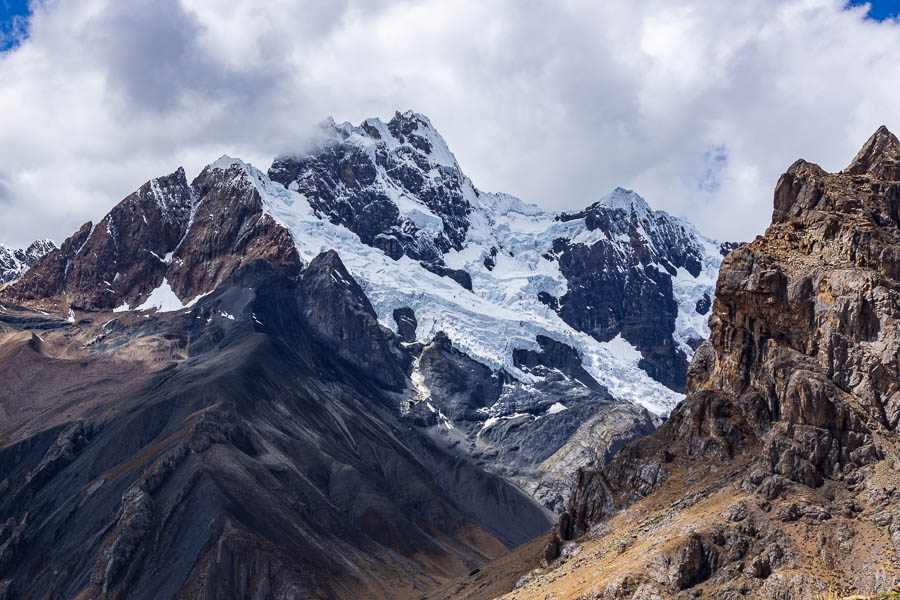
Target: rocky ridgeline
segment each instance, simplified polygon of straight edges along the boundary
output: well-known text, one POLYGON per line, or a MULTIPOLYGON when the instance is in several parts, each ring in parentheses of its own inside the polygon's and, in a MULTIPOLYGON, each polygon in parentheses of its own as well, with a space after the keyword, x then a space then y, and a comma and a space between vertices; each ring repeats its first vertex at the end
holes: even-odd
POLYGON ((119 203, 97 224, 87 222, 57 250, 48 253, 20 280, 5 292, 9 300, 50 305, 61 303, 74 309, 102 310, 135 308, 164 282, 177 297, 188 301, 214 289, 238 268, 257 259, 264 259, 292 274, 297 274, 301 263, 288 233, 264 213, 258 190, 245 178, 239 164, 227 164, 222 167, 208 166, 189 186, 183 170, 149 181, 119 203))
POLYGON ((698 350, 687 374, 687 397, 654 434, 624 447, 608 465, 598 470, 580 470, 568 510, 559 523, 563 541, 604 529, 604 523, 624 510, 637 515, 659 495, 682 497, 667 514, 695 524, 688 533, 671 531, 678 543, 656 552, 645 552, 639 563, 605 572, 603 598, 697 597, 713 591, 717 598, 746 597, 810 598, 827 589, 828 582, 864 588, 871 585, 873 573, 880 572, 888 580, 900 576, 900 511, 896 510, 900 465, 897 429, 900 418, 899 336, 900 300, 900 141, 883 126, 871 137, 847 169, 835 175, 801 159, 792 165, 776 185, 772 224, 763 236, 731 252, 722 264, 710 319, 711 337, 698 350), (742 497, 713 522, 692 505, 742 497), (702 487, 698 482, 708 469, 721 473, 717 485, 702 487))

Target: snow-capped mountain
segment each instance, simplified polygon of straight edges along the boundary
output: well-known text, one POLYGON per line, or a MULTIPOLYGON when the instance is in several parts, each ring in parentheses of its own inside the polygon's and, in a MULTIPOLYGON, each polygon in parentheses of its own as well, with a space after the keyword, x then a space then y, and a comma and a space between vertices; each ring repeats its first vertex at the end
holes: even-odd
POLYGON ((267 174, 237 159, 224 157, 209 165, 190 187, 182 171, 151 181, 124 201, 97 226, 86 224, 43 269, 45 276, 23 282, 22 298, 48 296, 47 281, 58 292, 65 290, 73 306, 87 308, 148 308, 168 299, 167 306, 181 307, 210 290, 236 266, 272 252, 296 270, 324 250, 334 249, 370 299, 382 324, 396 331, 395 310, 411 308, 417 321, 416 341, 427 344, 442 330, 457 348, 490 368, 506 370, 522 381, 530 378, 513 363, 514 350, 538 350, 537 336, 544 336, 575 348, 588 372, 617 398, 634 402, 664 416, 681 398, 688 359, 708 331, 705 321, 724 246, 701 235, 691 224, 650 208, 639 195, 619 188, 580 212, 556 214, 508 195, 480 192, 463 172, 441 136, 425 116, 407 111, 386 122, 371 118, 356 126, 325 121, 317 145, 300 155, 277 157, 267 174), (285 229, 274 244, 258 233, 278 224, 285 229), (210 246, 226 246, 228 256, 210 246))
POLYGON ((18 278, 46 254, 56 247, 50 239, 34 240, 26 249, 11 249, 0 242, 0 283, 8 282, 18 278))
MULTIPOLYGON (((511 354, 514 348, 536 349, 536 336, 545 335, 576 348, 593 376, 610 388, 617 397, 635 401, 662 415, 681 397, 688 360, 708 331, 705 321, 714 290, 715 277, 726 247, 701 235, 691 224, 650 208, 638 194, 618 188, 583 211, 572 214, 548 212, 508 195, 482 192, 466 177, 447 145, 425 116, 409 111, 390 120, 368 119, 359 126, 323 122, 318 144, 306 154, 276 158, 268 174, 272 181, 300 194, 314 214, 357 234, 360 243, 382 249, 391 262, 382 257, 348 260, 349 270, 363 281, 383 323, 393 328, 392 311, 405 306, 413 309, 419 322, 418 341, 425 343, 438 331, 446 331, 458 348, 487 365, 515 371, 511 354), (472 294, 421 272, 423 268, 456 281, 472 294)), ((341 256, 369 254, 364 248, 344 247, 341 256)), ((291 212, 276 208, 272 212, 284 215, 291 212)))
POLYGON ((252 595, 248 584, 273 595, 343 595, 377 586, 389 597, 413 595, 541 533, 565 504, 577 468, 606 463, 622 445, 653 430, 681 397, 687 361, 704 335, 716 271, 727 248, 702 236, 688 223, 652 209, 636 193, 618 188, 577 213, 552 213, 508 195, 482 192, 469 180, 427 117, 407 111, 386 123, 370 118, 357 127, 326 121, 313 148, 276 159, 267 173, 227 155, 209 164, 190 184, 183 170, 147 181, 95 224, 88 222, 0 293, 0 356, 0 368, 28 375, 11 379, 7 420, 0 424, 0 477, 13 483, 0 488, 0 510, 12 516, 0 531, 0 575, 71 595, 150 596, 224 597, 252 595), (329 557, 326 561, 297 563, 297 557, 329 557), (9 547, 25 559, 10 564, 9 547), (65 568, 42 568, 48 560, 65 568))
POLYGON ((316 144, 301 154, 276 158, 267 174, 238 159, 224 156, 209 165, 189 184, 183 170, 151 180, 125 199, 97 224, 87 223, 5 293, 15 302, 57 302, 66 319, 83 309, 117 313, 189 310, 242 269, 261 261, 295 278, 321 253, 332 251, 348 274, 347 285, 359 285, 387 336, 369 349, 366 360, 345 356, 374 381, 404 395, 398 412, 434 433, 439 441, 514 482, 550 508, 561 509, 572 470, 588 461, 603 460, 624 442, 648 431, 680 401, 688 361, 708 331, 706 323, 718 267, 729 248, 701 235, 691 224, 650 208, 637 193, 619 188, 577 213, 552 213, 508 195, 482 192, 475 187, 426 117, 409 111, 385 123, 371 118, 356 126, 325 121, 316 144), (455 363, 472 383, 464 392, 440 383, 455 363), (605 442, 585 444, 587 433, 605 442))

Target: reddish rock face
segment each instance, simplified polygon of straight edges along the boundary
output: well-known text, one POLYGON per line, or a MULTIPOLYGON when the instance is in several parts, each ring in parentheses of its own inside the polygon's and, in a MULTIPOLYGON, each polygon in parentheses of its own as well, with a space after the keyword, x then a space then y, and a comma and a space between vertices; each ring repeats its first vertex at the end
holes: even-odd
POLYGON ((167 268, 165 257, 174 250, 186 231, 191 211, 191 195, 183 169, 173 174, 149 181, 119 203, 96 225, 88 222, 75 234, 64 242, 59 250, 51 252, 35 265, 9 292, 15 299, 28 300, 60 296, 76 308, 100 309, 114 308, 124 298, 133 298, 152 290, 161 279, 167 268))
MULTIPOLYGON (((607 468, 579 473, 570 507, 573 523, 566 534, 579 535, 621 509, 653 493, 677 473, 684 473, 696 461, 711 460, 721 465, 746 460, 742 488, 777 504, 787 490, 827 488, 826 498, 864 482, 875 472, 871 466, 897 450, 897 429, 900 422, 900 335, 900 169, 900 142, 883 127, 870 138, 848 169, 834 175, 809 162, 796 161, 780 179, 775 190, 773 221, 765 235, 731 252, 723 262, 718 281, 709 338, 698 351, 687 374, 687 397, 656 433, 623 449, 607 468)), ((777 567, 787 567, 786 559, 758 569, 761 579, 777 567)), ((759 528, 776 536, 779 526, 765 523, 759 528)), ((792 567, 810 567, 798 557, 792 567)))
POLYGON ((288 231, 277 223, 264 211, 260 195, 241 166, 236 163, 227 168, 208 167, 192 182, 191 189, 196 203, 189 228, 174 254, 171 266, 166 273, 169 282, 176 294, 183 300, 188 300, 214 289, 236 269, 261 258, 288 275, 297 275, 302 264, 288 231))
POLYGON ((57 250, 44 257, 8 292, 20 301, 60 296, 74 307, 104 309, 114 308, 122 297, 132 297, 149 292, 162 277, 167 265, 164 257, 173 250, 184 235, 190 217, 191 195, 183 169, 170 175, 150 180, 116 206, 98 224, 86 223, 57 250))
POLYGON ((55 301, 76 308, 90 310, 108 310, 122 305, 137 306, 166 279, 177 296, 184 302, 213 289, 239 267, 257 259, 264 259, 294 276, 299 272, 300 261, 288 232, 264 212, 259 194, 238 164, 225 169, 207 167, 189 187, 182 168, 170 175, 151 180, 123 200, 97 224, 86 223, 58 249, 45 256, 21 279, 2 293, 14 302, 55 301))

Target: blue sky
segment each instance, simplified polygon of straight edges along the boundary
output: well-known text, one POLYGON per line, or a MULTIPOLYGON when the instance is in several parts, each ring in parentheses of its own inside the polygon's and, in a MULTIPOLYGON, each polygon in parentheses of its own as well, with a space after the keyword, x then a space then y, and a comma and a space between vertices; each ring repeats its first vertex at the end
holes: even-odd
POLYGON ((27 0, 0 0, 0 51, 5 51, 18 44, 25 32, 26 23, 26 19, 29 12, 27 0))
MULTIPOLYGON (((868 16, 876 20, 884 20, 890 18, 896 18, 900 12, 900 0, 869 0, 870 10, 868 16)), ((848 3, 851 7, 868 3, 860 0, 852 0, 848 3)))

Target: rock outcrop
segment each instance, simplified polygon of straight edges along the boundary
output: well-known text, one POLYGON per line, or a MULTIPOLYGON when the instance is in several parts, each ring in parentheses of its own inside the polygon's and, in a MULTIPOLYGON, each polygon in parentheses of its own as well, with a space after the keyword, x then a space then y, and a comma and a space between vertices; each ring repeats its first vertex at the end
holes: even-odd
POLYGON ((330 250, 312 260, 302 274, 301 282, 303 315, 320 342, 333 353, 353 365, 363 377, 370 378, 389 388, 401 391, 405 384, 404 362, 408 362, 407 356, 401 349, 393 333, 379 324, 371 304, 355 280, 346 269, 336 251, 330 250))
MULTIPOLYGON (((895 520, 892 501, 900 479, 898 424, 900 408, 898 313, 900 290, 900 142, 883 127, 874 134, 844 173, 831 174, 801 159, 792 165, 776 185, 772 223, 763 237, 730 252, 723 262, 710 319, 711 337, 697 351, 687 375, 687 397, 654 434, 624 447, 605 468, 580 470, 561 537, 592 547, 618 543, 616 552, 633 558, 602 569, 603 576, 578 597, 739 597, 809 598, 831 589, 872 589, 876 572, 888 584, 900 576, 900 550, 887 523, 895 520), (625 537, 641 522, 641 541, 625 537)), ((593 568, 609 564, 597 554, 593 568)))
POLYGON ((676 321, 680 309, 703 314, 696 306, 680 307, 673 289, 673 281, 682 271, 695 280, 708 265, 703 264, 710 253, 703 242, 681 221, 661 212, 653 212, 641 197, 629 190, 617 188, 608 198, 576 213, 562 213, 558 218, 564 222, 582 218, 588 230, 595 234, 588 243, 559 238, 554 242, 553 251, 568 282, 567 292, 552 303, 565 322, 603 342, 620 335, 642 352, 641 367, 655 379, 678 391, 683 391, 688 361, 697 345, 703 340, 702 331, 676 337, 676 321))
POLYGON ((538 338, 540 351, 516 350, 515 361, 526 377, 520 380, 503 370, 492 370, 455 348, 447 335, 440 331, 431 342, 423 347, 412 365, 412 388, 402 410, 406 418, 428 431, 432 438, 454 452, 515 483, 534 497, 548 510, 558 513, 563 511, 576 469, 588 463, 604 464, 623 444, 654 431, 657 421, 647 410, 629 403, 619 402, 583 368, 578 354, 570 347, 543 336, 538 338))

